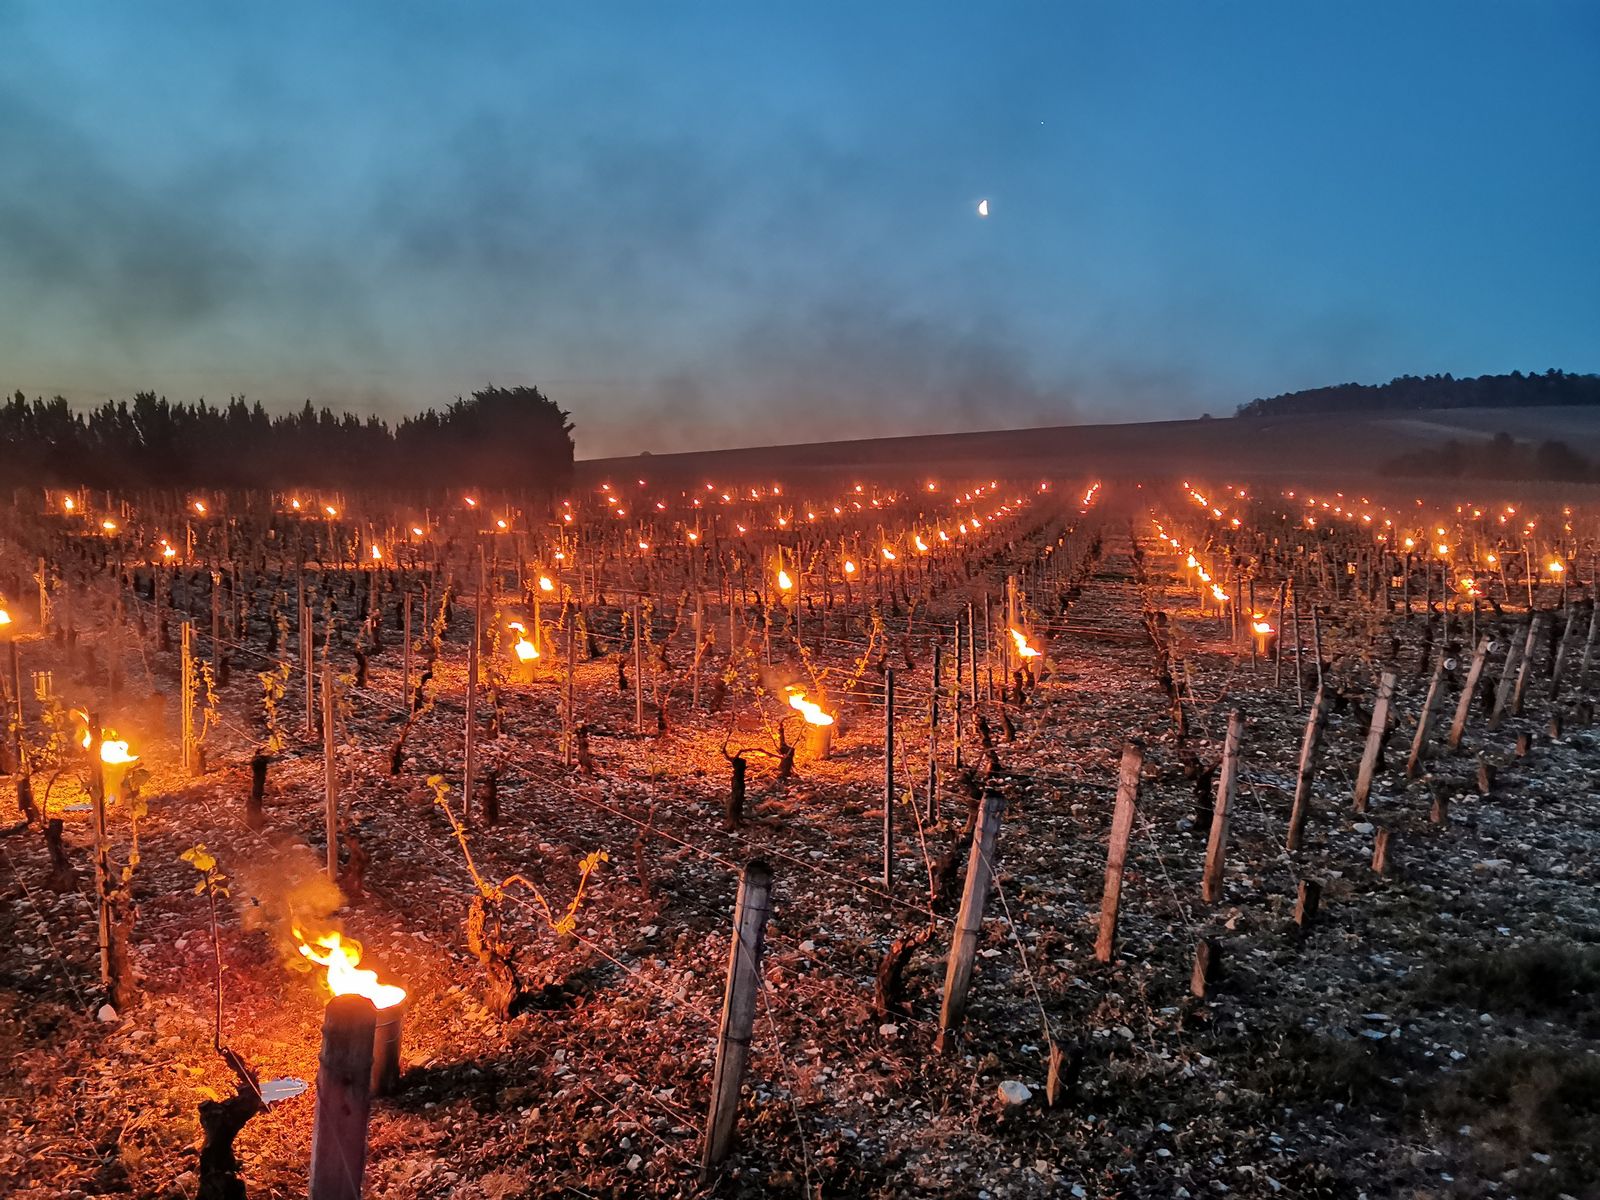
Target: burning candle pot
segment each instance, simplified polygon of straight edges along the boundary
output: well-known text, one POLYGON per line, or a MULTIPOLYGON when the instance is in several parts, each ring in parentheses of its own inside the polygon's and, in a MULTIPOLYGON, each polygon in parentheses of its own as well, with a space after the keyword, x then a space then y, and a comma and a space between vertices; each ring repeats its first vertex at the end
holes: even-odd
POLYGON ((788 705, 801 714, 808 726, 816 727, 817 733, 818 758, 827 759, 830 755, 835 719, 814 702, 807 699, 804 690, 790 686, 788 690, 788 705))
POLYGON ((1253 612, 1251 622, 1251 634, 1255 644, 1256 653, 1262 657, 1271 657, 1278 635, 1277 631, 1261 612, 1253 612))
POLYGON ((326 968, 326 981, 332 996, 359 995, 369 999, 376 1010, 371 1079, 372 1095, 390 1095, 398 1086, 401 1067, 403 1022, 407 999, 406 990, 395 985, 379 983, 376 972, 359 967, 362 952, 359 944, 335 932, 319 935, 307 942, 297 929, 294 936, 300 938, 299 953, 310 961, 326 968))

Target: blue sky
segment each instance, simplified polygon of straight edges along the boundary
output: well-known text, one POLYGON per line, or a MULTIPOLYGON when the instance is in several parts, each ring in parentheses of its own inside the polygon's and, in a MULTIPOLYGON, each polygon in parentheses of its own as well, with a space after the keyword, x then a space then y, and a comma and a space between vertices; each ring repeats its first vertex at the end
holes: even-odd
POLYGON ((87 402, 149 388, 177 397, 248 395, 278 410, 314 400, 394 416, 492 382, 539 384, 576 415, 580 455, 910 432, 1222 413, 1259 394, 1398 374, 1600 367, 1600 3, 1565 3, 632 4, 11 2, 0 3, 0 386, 87 402))

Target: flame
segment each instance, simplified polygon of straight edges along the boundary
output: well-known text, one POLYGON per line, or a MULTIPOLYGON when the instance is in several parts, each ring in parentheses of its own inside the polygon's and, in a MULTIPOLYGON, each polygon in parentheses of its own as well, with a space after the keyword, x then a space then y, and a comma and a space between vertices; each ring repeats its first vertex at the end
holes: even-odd
POLYGON ((12 623, 12 619, 8 611, 4 608, 0 606, 0 627, 8 626, 12 623))
POLYGON ((117 531, 118 525, 116 521, 108 518, 102 521, 101 528, 108 533, 113 533, 117 531))
POLYGON ((1566 569, 1565 565, 1561 562, 1553 559, 1548 565, 1549 572, 1553 574, 1562 574, 1566 569))
POLYGON ((1009 633, 1015 644, 1017 654, 1024 659, 1039 657, 1041 653, 1030 645, 1026 636, 1019 630, 1012 628, 1009 633))
POLYGON ((300 511, 302 506, 300 499, 293 499, 291 502, 291 508, 295 511, 300 511))
POLYGON ((464 498, 466 505, 470 508, 476 508, 478 501, 473 497, 469 496, 464 498))
POLYGON ((63 500, 63 507, 66 512, 74 512, 76 506, 73 498, 68 497, 63 500))
POLYGON ((885 560, 891 562, 896 561, 897 557, 896 553, 887 545, 882 548, 882 555, 885 560))
POLYGON ((778 585, 781 590, 786 591, 792 590, 793 586, 793 581, 787 571, 780 568, 778 572, 777 579, 778 585))
POLYGON ((928 552, 929 546, 919 534, 914 537, 914 545, 918 551, 924 553, 928 552))
POLYGON ((815 703, 806 699, 803 691, 790 686, 788 701, 789 706, 802 714, 808 724, 820 726, 832 726, 835 719, 815 703))
POLYGON ((1213 583, 1210 589, 1215 600, 1219 603, 1226 603, 1230 598, 1228 594, 1218 585, 1213 583))
POLYGON ((320 953, 302 940, 298 951, 309 960, 327 968, 327 983, 333 996, 354 994, 366 997, 379 1009, 390 1008, 406 1000, 406 991, 401 987, 378 983, 376 972, 358 968, 362 950, 355 941, 345 942, 337 932, 319 936, 313 941, 327 953, 320 953))
POLYGON ((1251 627, 1254 634, 1264 637, 1269 636, 1275 632, 1271 623, 1264 618, 1264 614, 1258 612, 1253 614, 1251 627))
POLYGON ((514 646, 514 650, 519 661, 525 663, 533 661, 540 657, 537 647, 525 637, 519 637, 514 646))
POLYGON ((556 589, 553 582, 548 576, 540 575, 538 581, 538 585, 541 591, 548 592, 552 592, 556 589))
POLYGON ((177 553, 174 547, 169 544, 164 546, 162 553, 163 558, 175 558, 177 553))
POLYGON ((100 756, 103 763, 111 765, 130 765, 138 760, 138 756, 129 753, 129 743, 124 740, 116 740, 103 737, 100 750, 100 756))
POLYGON ((847 560, 844 563, 844 570, 847 575, 851 575, 856 573, 857 567, 853 560, 847 560))
POLYGON ((381 561, 383 556, 379 547, 375 544, 370 547, 370 556, 373 561, 381 561))
POLYGON ((204 516, 207 510, 206 506, 203 502, 197 501, 192 505, 197 514, 204 516))
POLYGON ((338 515, 338 511, 335 506, 329 505, 324 505, 324 513, 330 518, 334 518, 338 515))

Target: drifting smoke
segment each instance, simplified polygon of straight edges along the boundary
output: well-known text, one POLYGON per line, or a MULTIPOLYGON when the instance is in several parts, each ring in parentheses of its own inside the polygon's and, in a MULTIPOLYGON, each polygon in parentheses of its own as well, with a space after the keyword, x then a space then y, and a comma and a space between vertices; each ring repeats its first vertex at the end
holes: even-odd
POLYGON ((302 842, 283 840, 272 845, 264 852, 230 865, 234 897, 243 909, 242 927, 248 931, 266 931, 283 960, 284 965, 298 971, 310 970, 312 965, 298 952, 301 939, 294 932, 297 928, 307 937, 340 929, 333 915, 344 902, 338 888, 328 880, 320 857, 302 842))

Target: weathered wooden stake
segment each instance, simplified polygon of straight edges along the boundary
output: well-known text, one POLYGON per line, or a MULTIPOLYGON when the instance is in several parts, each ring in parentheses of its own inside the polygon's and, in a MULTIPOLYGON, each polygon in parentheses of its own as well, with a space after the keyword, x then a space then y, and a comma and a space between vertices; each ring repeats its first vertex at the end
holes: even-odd
POLYGON ((1373 711, 1372 720, 1358 772, 1354 795, 1354 806, 1357 812, 1367 811, 1370 792, 1387 725, 1391 701, 1397 678, 1394 671, 1385 671, 1381 673, 1373 711))
POLYGON ((895 669, 887 669, 885 673, 885 738, 882 843, 882 883, 885 888, 892 888, 894 859, 893 826, 895 755, 895 669))
POLYGON ((1321 885, 1317 881, 1302 879, 1299 883, 1296 903, 1293 918, 1295 925, 1303 929, 1311 923, 1317 915, 1320 905, 1321 885))
POLYGON ((1216 789, 1216 794, 1202 882, 1202 898, 1207 903, 1216 903, 1221 896, 1226 848, 1232 807, 1237 789, 1237 774, 1239 750, 1244 720, 1242 712, 1236 709, 1230 712, 1216 789))
POLYGON ((943 1054, 951 1045, 951 1039, 964 1020, 977 941, 993 871, 996 844, 1005 800, 998 791, 988 791, 984 795, 978 821, 975 826, 960 908, 948 958, 936 1051, 943 1054))
POLYGON ((1455 750, 1459 748, 1477 689, 1487 658, 1490 642, 1490 638, 1484 637, 1479 640, 1459 699, 1447 742, 1450 749, 1455 750))
POLYGON ((1131 740, 1124 745, 1109 843, 1099 928, 1095 956, 1099 962, 1110 962, 1114 952, 1121 888, 1128 845, 1135 813, 1142 762, 1142 749, 1138 742, 1131 740))
POLYGON ((1444 677, 1445 649, 1441 646, 1417 725, 1406 767, 1406 779, 1414 778, 1427 752, 1427 744, 1433 720, 1443 693, 1444 677))
POLYGON ((1384 875, 1388 874, 1388 857, 1391 840, 1391 831, 1387 828, 1379 828, 1375 834, 1371 868, 1375 874, 1384 875))
POLYGON ((1190 987, 1191 994, 1197 998, 1204 999, 1210 986, 1215 979, 1219 969, 1222 955, 1220 943, 1210 937, 1202 937, 1198 942, 1191 976, 1190 987))
POLYGON ((327 871, 329 882, 337 885, 339 877, 338 798, 335 745, 335 708, 331 669, 328 658, 328 648, 325 647, 322 669, 322 699, 325 767, 325 821, 327 845, 327 871))
POLYGON ((1325 693, 1320 687, 1315 694, 1303 737, 1302 746, 1297 772, 1296 787, 1286 838, 1286 849, 1290 852, 1298 851, 1309 811, 1315 775, 1316 761, 1325 715, 1327 701, 1325 693))
POLYGON ((739 1095, 752 1037, 765 931, 771 907, 772 872, 764 862, 755 859, 744 868, 737 899, 717 1053, 702 1158, 702 1182, 725 1159, 733 1144, 739 1095))
POLYGON ((367 1130, 371 1104, 371 1076, 377 1013, 371 1001, 355 994, 331 998, 325 1010, 317 1084, 311 1154, 309 1200, 360 1200, 366 1155, 367 1130))

